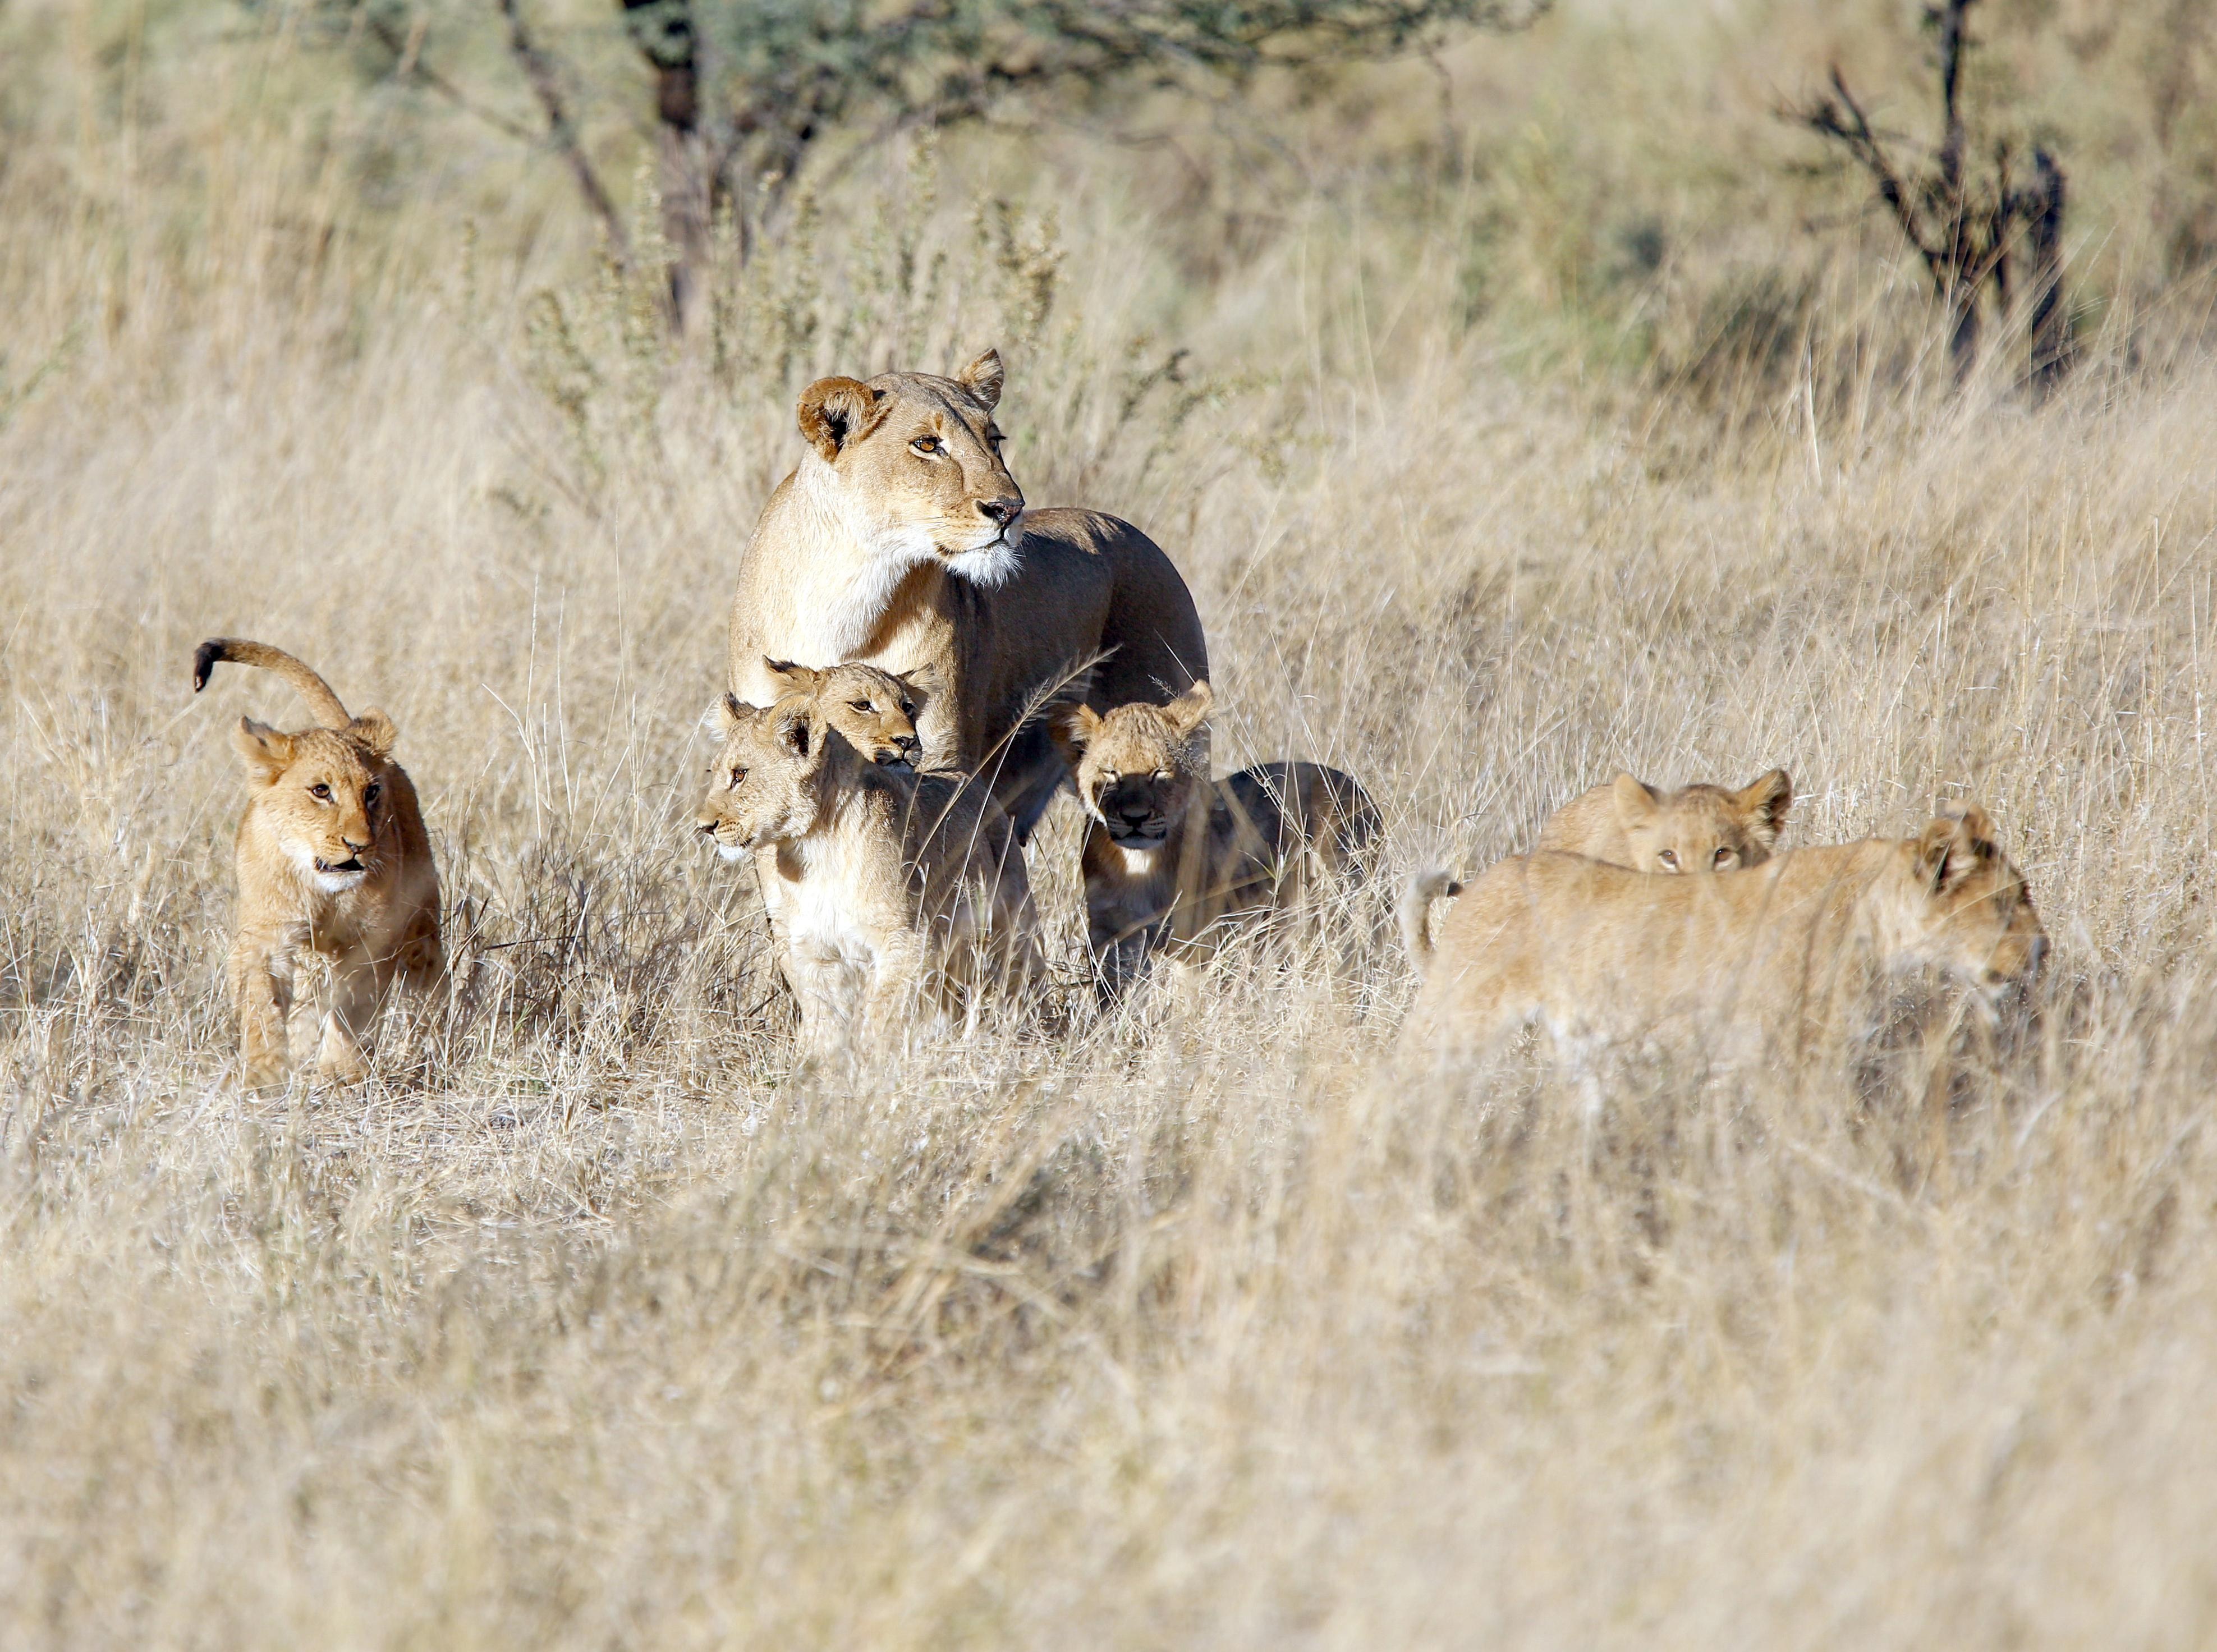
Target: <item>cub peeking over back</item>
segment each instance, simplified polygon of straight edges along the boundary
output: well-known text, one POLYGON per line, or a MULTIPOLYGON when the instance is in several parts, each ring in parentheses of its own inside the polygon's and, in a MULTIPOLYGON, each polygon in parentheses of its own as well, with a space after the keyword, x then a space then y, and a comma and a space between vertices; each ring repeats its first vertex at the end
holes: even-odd
POLYGON ((1063 709, 1053 727, 1090 820, 1082 857, 1090 945, 1104 997, 1129 984, 1154 950, 1172 947, 1189 956, 1213 951, 1232 926, 1297 902, 1309 884, 1312 869, 1340 872, 1380 831, 1376 807, 1356 780, 1337 770, 1304 762, 1270 762, 1212 782, 1207 720, 1213 702, 1209 684, 1201 679, 1165 706, 1135 702, 1100 715, 1082 704, 1063 709))
POLYGON ((809 701, 863 758, 881 766, 915 768, 921 748, 917 721, 928 695, 910 676, 897 675, 861 661, 850 661, 823 670, 764 658, 764 669, 781 687, 780 699, 797 695, 809 701))
POLYGON ((238 922, 227 967, 240 1027, 244 1080, 249 1088, 282 1084, 289 1064, 287 1029, 303 953, 319 953, 331 963, 331 989, 323 1013, 318 1073, 349 1082, 364 1074, 361 1040, 386 992, 397 981, 411 989, 429 988, 444 975, 436 870, 412 783, 390 756, 398 730, 380 710, 351 717, 323 678, 293 656, 265 644, 215 638, 201 644, 194 665, 195 692, 205 689, 214 664, 226 660, 274 671, 306 700, 319 726, 290 734, 243 717, 232 737, 254 786, 237 838, 238 922))
POLYGON ((1670 874, 1751 867, 1770 858, 1794 798, 1787 771, 1775 768, 1737 791, 1702 782, 1660 794, 1629 774, 1621 774, 1612 783, 1591 789, 1558 809, 1543 826, 1536 850, 1577 855, 1640 871, 1670 874))

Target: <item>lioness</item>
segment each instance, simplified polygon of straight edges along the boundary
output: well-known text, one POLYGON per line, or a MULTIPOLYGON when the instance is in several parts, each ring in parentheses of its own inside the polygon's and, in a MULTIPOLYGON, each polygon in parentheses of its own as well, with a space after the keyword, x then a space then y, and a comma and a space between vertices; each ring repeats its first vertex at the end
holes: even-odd
POLYGON ((1758 864, 1770 857, 1794 799, 1790 779, 1784 770, 1774 769, 1737 791, 1701 782, 1662 795, 1627 773, 1584 793, 1558 809, 1546 822, 1536 846, 1539 851, 1575 854, 1644 872, 1672 873, 1730 869, 1758 864))
POLYGON ((920 723, 923 766, 985 774, 1023 840, 1065 775, 1043 727, 1030 718, 1042 697, 1080 700, 1096 707, 1169 697, 1207 672, 1205 639, 1189 591, 1170 560, 1139 529, 1111 517, 1082 510, 1029 510, 999 455, 1003 437, 993 419, 1004 381, 999 356, 989 350, 953 378, 908 373, 817 381, 800 395, 796 416, 810 449, 772 495, 742 556, 729 626, 728 685, 744 701, 768 704, 784 689, 762 665, 766 657, 821 667, 858 659, 928 682, 933 691, 920 723))
POLYGON ((434 986, 443 974, 437 874, 414 787, 390 755, 398 730, 380 710, 351 717, 323 678, 288 653, 254 641, 213 638, 201 644, 193 665, 195 693, 206 688, 213 665, 225 660, 272 670, 299 693, 321 726, 290 734, 243 717, 232 737, 255 787, 237 836, 238 925, 228 961, 228 975, 240 1024, 244 1082, 251 1088, 283 1083, 288 1065, 287 1028, 302 952, 321 953, 330 963, 331 987, 324 1014, 318 1068, 324 1077, 351 1082, 364 1073, 361 1039, 383 994, 396 979, 413 989, 434 986))
POLYGON ((753 857, 787 974, 800 1004, 804 1038, 818 1050, 835 1047, 856 1022, 877 1034, 896 1028, 921 1004, 952 1010, 980 990, 1019 994, 1043 973, 1037 916, 1011 824, 980 783, 946 774, 913 775, 867 763, 818 707, 796 696, 761 709, 726 693, 719 707, 726 739, 695 819, 728 860, 753 857))
POLYGON ((763 668, 781 686, 780 698, 798 695, 820 708, 831 726, 868 759, 879 764, 914 769, 921 746, 915 721, 927 696, 913 681, 861 662, 845 662, 824 671, 766 659, 763 668))
POLYGON ((1403 914, 1413 959, 1424 976, 1407 1036, 1417 1044, 1485 1047, 1526 1022, 1541 1021, 1571 1047, 1674 1030, 1721 1036, 1698 1041, 1710 1053, 1757 1056, 1766 1038, 1803 1046, 1842 1021, 1883 971, 1936 966, 1992 998, 2036 972, 2047 943, 2023 879, 1999 848, 1988 817, 1974 805, 1934 819, 1916 839, 1879 839, 1791 851, 1748 871, 1715 877, 1658 877, 1570 855, 1546 852, 1502 861, 1462 891, 1436 872, 1413 880, 1403 914), (1427 934, 1426 907, 1433 896, 1461 893, 1434 947, 1427 934))
POLYGON ((1153 950, 1173 947, 1186 957, 1212 952, 1236 924, 1294 903, 1307 888, 1312 862, 1329 873, 1343 869, 1380 829, 1376 808, 1359 783, 1342 771, 1305 762, 1263 764, 1212 783, 1207 722, 1213 697, 1204 678, 1166 705, 1139 702, 1115 707, 1104 716, 1082 704, 1059 712, 1053 728, 1090 820, 1082 857, 1090 946, 1104 997, 1132 981, 1153 950))

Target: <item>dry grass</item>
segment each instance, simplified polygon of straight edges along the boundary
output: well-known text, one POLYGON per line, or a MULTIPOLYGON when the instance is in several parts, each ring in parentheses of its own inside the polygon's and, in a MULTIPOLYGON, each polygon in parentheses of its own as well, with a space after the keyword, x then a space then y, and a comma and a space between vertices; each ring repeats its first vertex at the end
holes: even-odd
MULTIPOLYGON (((937 290, 901 282, 883 242, 825 232, 830 273, 791 247, 727 288, 728 352, 673 362, 571 251, 489 231, 466 259, 454 192, 381 218, 288 121, 276 48, 200 122, 157 111, 122 134, 18 89, 28 158, 0 177, 0 294, 15 316, 0 432, 0 1630, 10 1646, 2200 1645, 2217 1632, 2210 1372, 2217 1364, 2210 916, 2217 367, 2110 317, 2068 393, 2035 413, 2000 383, 1941 394, 1901 287, 1826 276, 1800 384, 1606 368, 1621 312, 1521 300, 1469 331, 1467 219, 1407 211, 1377 178, 1294 196, 1255 250, 1196 277, 1189 235, 1113 152, 1059 139, 1059 226, 969 226, 972 195, 1017 176, 1021 145, 951 153, 914 234, 947 256, 937 290), (800 1080, 747 904, 686 825, 735 548, 794 451, 792 380, 899 356, 935 366, 991 337, 1010 342, 1014 468, 1033 497, 1114 508, 1153 529, 1194 582, 1217 658, 1220 763, 1308 756, 1356 772, 1387 810, 1390 880, 1443 855, 1473 866, 1526 842, 1549 806, 1622 764, 1662 782, 1792 768, 1800 841, 1911 829, 1936 795, 1980 797, 2030 875, 2058 952, 2041 1032, 2019 1049, 1945 1040, 1747 1079, 1628 1073, 1596 1127, 1537 1066, 1408 1081, 1385 1063, 1411 981, 1363 899, 1055 1045, 985 1037, 800 1080), (241 1099, 219 976, 238 784, 220 729, 243 710, 293 718, 281 690, 241 672, 189 696, 191 646, 217 631, 277 640, 396 719, 438 846, 475 1000, 359 1090, 241 1099)), ((102 16, 49 9, 9 27, 94 85, 102 16)), ((1624 77, 1638 36, 1517 41, 1550 75, 1624 77)), ((1072 823, 1059 805, 1035 863, 1065 956, 1076 943, 1072 823)), ((903 174, 863 168, 828 223, 893 223, 903 174)), ((1705 300, 1649 294, 1687 337, 1705 300)), ((1677 276, 1729 291, 1731 258, 1677 276)))

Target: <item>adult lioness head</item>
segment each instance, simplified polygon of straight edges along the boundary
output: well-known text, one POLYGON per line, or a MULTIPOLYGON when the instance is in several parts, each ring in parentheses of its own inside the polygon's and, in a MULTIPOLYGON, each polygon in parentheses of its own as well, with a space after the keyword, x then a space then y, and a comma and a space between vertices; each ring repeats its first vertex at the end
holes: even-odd
POLYGON ((797 406, 798 425, 823 468, 812 474, 804 461, 803 475, 858 540, 887 559, 892 573, 936 558, 971 581, 993 585, 1014 569, 1014 540, 1025 499, 999 455, 1003 436, 993 418, 1004 378, 997 352, 988 350, 952 379, 923 374, 888 373, 865 382, 842 376, 818 380, 803 391, 797 406))
POLYGON ((1209 684, 1203 678, 1165 706, 1139 702, 1115 708, 1103 716, 1082 703, 1060 712, 1053 729, 1058 743, 1072 770, 1081 802, 1113 842, 1130 853, 1160 849, 1196 806, 1205 807, 1211 764, 1207 720, 1213 701, 1209 684))

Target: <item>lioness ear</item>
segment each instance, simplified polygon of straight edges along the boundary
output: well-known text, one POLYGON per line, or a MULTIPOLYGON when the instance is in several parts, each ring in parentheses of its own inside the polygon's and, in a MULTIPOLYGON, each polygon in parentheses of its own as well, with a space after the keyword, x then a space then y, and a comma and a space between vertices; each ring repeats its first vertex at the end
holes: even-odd
POLYGON ((1768 845, 1774 844, 1782 830, 1794 798, 1789 775, 1782 769, 1774 769, 1744 788, 1735 795, 1737 802, 1755 824, 1755 828, 1768 845))
POLYGON ((713 708, 720 732, 726 736, 753 721, 758 715, 756 708, 739 699, 735 693, 726 689, 713 708))
POLYGON ((1213 690, 1208 680, 1198 678, 1182 694, 1163 708, 1180 735, 1189 734, 1207 720, 1213 706, 1213 690))
POLYGON ((275 781, 293 761, 295 748, 293 736, 243 716, 232 736, 234 746, 249 770, 266 783, 275 781))
POLYGON ((880 393, 853 378, 837 376, 817 381, 803 391, 797 405, 797 422, 800 432, 827 462, 835 461, 846 444, 867 434, 882 417, 880 393))
POLYGON ((1652 789, 1629 773, 1621 773, 1612 785, 1612 794, 1619 824, 1627 828, 1644 823, 1652 818, 1656 811, 1658 801, 1652 789))
POLYGON ((1985 860, 1989 860, 1999 854, 1990 820, 1977 805, 1948 807, 1929 822, 1919 838, 1917 856, 1919 870, 1936 893, 1944 892, 1960 884, 1985 860))
POLYGON ((1089 706, 1082 702, 1059 708, 1050 715, 1048 726, 1051 739, 1069 765, 1074 769, 1087 746, 1097 733, 1103 720, 1089 706))
POLYGON ((815 669, 789 662, 773 659, 765 657, 763 663, 768 672, 797 691, 813 693, 820 685, 826 673, 815 669))
POLYGON ((957 376, 957 381, 979 398, 989 410, 996 408, 1002 394, 1004 382, 1004 368, 997 350, 989 348, 963 368, 957 376))
POLYGON ((380 710, 373 708, 365 711, 353 719, 346 732, 373 754, 380 758, 388 757, 397 742, 398 733, 397 727, 389 717, 380 710))

